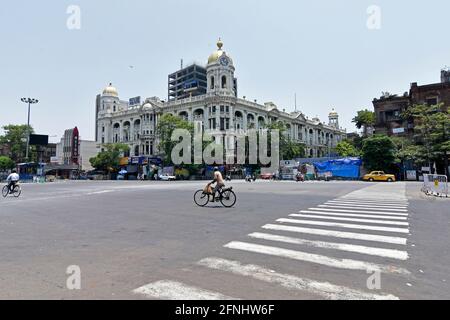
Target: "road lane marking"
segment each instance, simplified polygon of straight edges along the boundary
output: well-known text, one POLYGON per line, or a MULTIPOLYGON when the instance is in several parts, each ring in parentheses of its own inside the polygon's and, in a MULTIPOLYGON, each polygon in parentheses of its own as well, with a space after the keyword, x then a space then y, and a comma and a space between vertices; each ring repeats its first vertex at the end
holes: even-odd
POLYGON ((401 208, 407 209, 408 207, 408 205, 396 205, 398 204, 393 205, 389 204, 373 203, 352 202, 346 201, 341 201, 329 200, 331 201, 327 201, 326 204, 341 205, 350 205, 360 207, 370 206, 370 207, 374 206, 378 207, 389 208, 391 207, 398 208, 396 207, 401 208))
POLYGON ((365 271, 370 270, 374 272, 377 271, 387 273, 410 274, 409 270, 393 266, 384 265, 349 259, 338 259, 316 254, 299 251, 290 250, 277 247, 268 246, 236 241, 232 241, 224 246, 226 248, 275 256, 301 261, 322 265, 335 268, 353 270, 361 270, 365 271))
POLYGON ((287 274, 279 273, 261 266, 251 264, 245 265, 239 262, 217 258, 206 258, 199 261, 198 264, 207 268, 231 273, 236 275, 253 278, 257 280, 273 284, 277 284, 285 288, 292 290, 304 291, 312 293, 331 300, 399 300, 396 296, 390 294, 388 295, 368 293, 342 286, 335 285, 328 282, 321 282, 287 274))
POLYGON ((133 293, 143 295, 147 297, 165 300, 237 300, 237 299, 215 292, 191 286, 178 282, 166 280, 154 282, 133 290, 133 293))
POLYGON ((378 214, 374 215, 366 214, 361 214, 343 213, 327 212, 317 211, 301 210, 300 213, 316 214, 321 215, 339 216, 350 217, 357 217, 368 218, 383 219, 402 220, 406 220, 409 218, 406 216, 400 216, 382 215, 378 214))
POLYGON ((378 235, 357 233, 349 232, 345 232, 330 230, 310 228, 292 226, 269 224, 262 226, 263 229, 300 233, 333 237, 337 238, 341 238, 359 240, 378 242, 394 244, 405 245, 408 243, 406 238, 378 235))
POLYGON ((282 223, 304 224, 311 225, 324 226, 344 228, 353 229, 368 230, 379 231, 399 233, 409 234, 409 228, 399 228, 385 227, 373 226, 353 224, 339 223, 330 222, 316 221, 307 220, 291 219, 282 218, 275 221, 282 223))
POLYGON ((87 193, 87 195, 93 195, 102 194, 114 192, 114 190, 101 190, 103 191, 98 191, 87 193))
POLYGON ((376 256, 401 260, 408 260, 408 253, 404 251, 392 249, 388 249, 349 244, 307 240, 298 238, 288 237, 264 233, 259 233, 258 232, 247 235, 252 238, 273 241, 295 244, 304 245, 317 248, 321 248, 338 250, 376 256))
POLYGON ((392 211, 393 212, 408 212, 408 210, 406 209, 391 208, 371 206, 364 206, 366 207, 361 206, 343 205, 338 205, 334 204, 330 205, 329 204, 326 204, 322 205, 318 205, 318 207, 330 208, 345 209, 357 209, 362 210, 360 209, 367 210, 382 210, 388 212, 392 211))
POLYGON ((318 208, 309 208, 308 210, 318 211, 337 212, 343 212, 358 213, 377 214, 384 214, 404 216, 408 216, 408 213, 392 212, 371 211, 367 210, 360 210, 342 209, 338 209, 318 208))
POLYGON ((357 222, 370 223, 377 224, 394 225, 405 226, 409 226, 408 222, 391 221, 385 220, 363 219, 347 218, 339 217, 323 216, 317 215, 295 214, 291 214, 290 217, 310 218, 317 219, 331 220, 342 221, 357 222))
POLYGON ((366 197, 350 198, 345 196, 334 200, 339 200, 352 201, 381 203, 390 204, 404 204, 408 203, 408 199, 391 199, 387 198, 384 194, 379 194, 372 197, 366 197))
POLYGON ((321 229, 309 228, 294 226, 279 225, 271 224, 267 224, 262 227, 263 229, 292 232, 306 234, 318 235, 331 237, 348 239, 369 241, 403 245, 407 245, 407 240, 406 238, 378 235, 347 232, 338 231, 321 229))

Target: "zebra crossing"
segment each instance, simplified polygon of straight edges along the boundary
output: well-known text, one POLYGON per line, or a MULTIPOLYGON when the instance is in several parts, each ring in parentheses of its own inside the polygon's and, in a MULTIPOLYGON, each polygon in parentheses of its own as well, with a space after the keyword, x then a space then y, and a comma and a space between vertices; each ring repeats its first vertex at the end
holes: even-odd
MULTIPOLYGON (((334 284, 322 274, 318 278, 312 279, 301 274, 303 265, 311 265, 339 272, 356 272, 363 274, 374 272, 396 277, 408 277, 412 274, 403 265, 409 258, 407 247, 410 231, 408 205, 404 183, 388 184, 380 183, 328 201, 313 208, 307 208, 267 224, 247 235, 244 241, 232 241, 224 245, 228 257, 206 257, 195 264, 203 272, 224 272, 240 278, 240 283, 249 278, 281 287, 288 290, 313 294, 325 299, 396 300, 400 298, 392 294, 368 289, 365 282, 356 289, 353 282, 348 285, 334 284), (283 271, 283 266, 279 265, 279 270, 273 270, 265 266, 251 263, 247 264, 231 257, 237 252, 285 260, 298 265, 298 274, 288 274, 283 271)), ((234 298, 219 292, 203 289, 201 284, 196 286, 169 280, 161 280, 144 286, 132 292, 149 298, 164 299, 206 300, 221 299, 243 299, 252 297, 240 297, 237 293, 234 298)))

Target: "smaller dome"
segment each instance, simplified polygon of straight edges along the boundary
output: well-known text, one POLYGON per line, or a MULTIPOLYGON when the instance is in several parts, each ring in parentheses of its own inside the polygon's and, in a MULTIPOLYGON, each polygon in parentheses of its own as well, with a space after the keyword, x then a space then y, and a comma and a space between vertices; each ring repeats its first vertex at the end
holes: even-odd
POLYGON ((335 110, 334 107, 331 112, 330 111, 329 116, 333 117, 338 116, 338 114, 335 110))
POLYGON ((103 95, 105 96, 109 96, 118 97, 118 92, 116 88, 112 86, 112 83, 110 83, 103 91, 103 95))

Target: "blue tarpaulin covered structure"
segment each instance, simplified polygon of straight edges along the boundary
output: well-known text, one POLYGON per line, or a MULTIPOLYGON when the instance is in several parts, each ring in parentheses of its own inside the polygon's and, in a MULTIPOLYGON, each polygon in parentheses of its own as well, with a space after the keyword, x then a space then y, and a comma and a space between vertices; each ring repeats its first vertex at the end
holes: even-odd
POLYGON ((323 162, 314 163, 314 167, 315 166, 319 174, 327 172, 331 173, 333 177, 350 178, 354 179, 359 178, 360 168, 362 164, 362 160, 359 158, 344 158, 342 159, 338 159, 330 160, 323 162))

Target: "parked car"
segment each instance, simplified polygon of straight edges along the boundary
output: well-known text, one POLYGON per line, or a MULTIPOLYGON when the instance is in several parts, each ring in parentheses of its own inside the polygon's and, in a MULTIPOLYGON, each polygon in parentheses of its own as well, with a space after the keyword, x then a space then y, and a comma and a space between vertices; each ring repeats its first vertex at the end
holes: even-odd
POLYGON ((274 175, 271 173, 264 173, 260 175, 260 178, 264 180, 270 180, 274 179, 274 175))
POLYGON ((387 174, 382 171, 374 171, 370 173, 365 175, 364 174, 363 181, 368 181, 372 182, 376 181, 395 182, 396 180, 395 175, 389 174, 387 174))
POLYGON ((166 181, 175 181, 176 179, 176 177, 172 175, 166 174, 162 174, 160 175, 159 176, 159 180, 166 181))
POLYGON ((87 177, 88 180, 103 180, 105 175, 106 174, 102 171, 90 171, 92 172, 88 172, 87 177))

